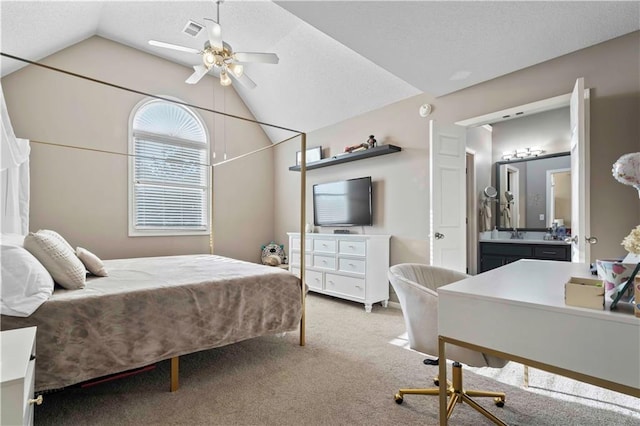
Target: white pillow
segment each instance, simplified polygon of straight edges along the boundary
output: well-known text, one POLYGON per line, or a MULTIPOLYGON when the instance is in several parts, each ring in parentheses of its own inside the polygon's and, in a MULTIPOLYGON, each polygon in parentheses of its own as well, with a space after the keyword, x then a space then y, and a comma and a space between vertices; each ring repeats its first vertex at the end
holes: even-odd
POLYGON ((23 244, 25 236, 20 234, 4 233, 3 232, 0 236, 0 241, 2 245, 10 245, 14 246, 23 247, 23 244))
POLYGON ((56 239, 61 243, 68 247, 72 252, 76 252, 73 248, 60 234, 55 231, 46 229, 42 229, 37 231, 38 234, 41 234, 49 236, 56 239))
POLYGON ((54 281, 63 287, 69 289, 75 289, 84 288, 86 281, 86 270, 83 264, 73 251, 64 240, 48 233, 39 232, 35 233, 30 233, 25 237, 24 244, 24 248, 26 249, 38 259, 51 275, 54 281))
POLYGON ((100 258, 96 255, 88 250, 81 247, 76 247, 76 254, 81 261, 89 272, 94 275, 103 277, 108 276, 108 273, 104 266, 104 264, 100 258))
POLYGON ((15 245, 5 244, 4 239, 1 248, 0 314, 5 315, 26 317, 30 315, 52 295, 54 287, 54 281, 43 265, 30 253, 23 248, 15 245))

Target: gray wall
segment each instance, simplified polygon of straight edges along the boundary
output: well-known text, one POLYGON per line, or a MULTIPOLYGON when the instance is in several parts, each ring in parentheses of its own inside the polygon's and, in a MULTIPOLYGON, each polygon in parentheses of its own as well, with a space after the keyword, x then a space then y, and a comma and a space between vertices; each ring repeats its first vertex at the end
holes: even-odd
MULTIPOLYGON (((127 156, 39 144, 35 141, 75 146, 121 153, 127 153, 128 123, 131 110, 144 96, 93 83, 34 66, 28 66, 3 78, 2 83, 12 123, 17 137, 32 139, 30 230, 45 228, 57 230, 74 246, 84 246, 104 259, 129 257, 199 253, 209 253, 209 236, 167 237, 127 237, 127 156)), ((92 37, 44 59, 46 64, 155 95, 172 96, 191 104, 252 118, 251 114, 232 87, 223 88, 215 77, 206 76, 196 85, 185 84, 184 80, 192 73, 191 69, 98 37, 92 37)), ((222 165, 214 169, 214 240, 216 253, 253 261, 260 260, 260 246, 273 239, 274 204, 273 179, 273 151, 268 150, 247 159, 222 165)), ((271 144, 260 126, 198 110, 205 122, 219 162, 226 147, 228 158, 271 144)))
MULTIPOLYGON (((633 188, 619 184, 611 177, 611 165, 623 154, 640 150, 640 48, 640 31, 560 57, 448 95, 436 98, 426 93, 309 133, 307 140, 308 146, 320 145, 329 149, 331 155, 340 152, 344 146, 365 141, 369 134, 374 134, 380 143, 394 143, 404 148, 400 153, 310 171, 307 175, 307 189, 317 182, 371 175, 377 184, 375 226, 363 229, 367 233, 391 234, 391 263, 412 262, 428 262, 429 209, 428 120, 418 116, 419 105, 431 103, 435 109, 429 118, 445 123, 451 123, 571 92, 577 77, 584 77, 586 87, 591 88, 590 111, 590 151, 591 233, 599 238, 599 242, 591 251, 592 260, 621 255, 620 241, 640 222, 640 204, 637 193, 633 188), (612 206, 626 206, 616 210, 616 220, 610 220, 612 206)), ((276 206, 283 206, 276 218, 276 237, 285 242, 286 231, 299 231, 298 209, 300 173, 288 171, 298 147, 294 143, 282 146, 276 153, 276 206)), ((307 218, 312 218, 311 199, 306 200, 307 218)))

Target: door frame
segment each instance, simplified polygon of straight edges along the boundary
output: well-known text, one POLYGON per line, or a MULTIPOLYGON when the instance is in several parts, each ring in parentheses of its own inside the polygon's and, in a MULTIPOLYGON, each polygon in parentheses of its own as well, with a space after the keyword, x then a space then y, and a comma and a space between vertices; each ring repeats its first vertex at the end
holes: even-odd
POLYGON ((467 218, 466 222, 467 246, 467 274, 473 275, 477 275, 478 257, 478 232, 479 218, 478 199, 479 195, 476 189, 476 151, 466 147, 466 198, 467 218))

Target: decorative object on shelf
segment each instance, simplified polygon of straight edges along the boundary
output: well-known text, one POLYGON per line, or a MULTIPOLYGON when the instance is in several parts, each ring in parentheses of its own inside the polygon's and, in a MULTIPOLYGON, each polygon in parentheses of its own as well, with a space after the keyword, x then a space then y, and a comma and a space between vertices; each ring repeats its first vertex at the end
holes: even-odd
POLYGON ((263 264, 271 266, 278 266, 282 264, 287 264, 287 259, 286 254, 284 249, 284 245, 276 243, 272 241, 270 243, 261 247, 262 252, 261 255, 261 260, 263 264))
POLYGON ((639 152, 622 155, 613 165, 612 172, 613 177, 619 182, 628 185, 632 186, 638 190, 640 197, 640 152, 639 152))
POLYGON ((377 142, 374 136, 375 135, 370 135, 368 140, 367 141, 369 148, 372 148, 376 146, 377 142))
POLYGON ((356 152, 373 148, 376 146, 377 142, 374 136, 375 135, 370 135, 368 140, 367 141, 363 143, 345 147, 344 149, 344 153, 349 153, 356 152))
MULTIPOLYGON (((322 149, 320 145, 315 147, 309 148, 306 151, 306 164, 309 164, 318 161, 322 159, 322 149)), ((301 151, 296 151, 296 164, 298 167, 301 163, 301 151)))

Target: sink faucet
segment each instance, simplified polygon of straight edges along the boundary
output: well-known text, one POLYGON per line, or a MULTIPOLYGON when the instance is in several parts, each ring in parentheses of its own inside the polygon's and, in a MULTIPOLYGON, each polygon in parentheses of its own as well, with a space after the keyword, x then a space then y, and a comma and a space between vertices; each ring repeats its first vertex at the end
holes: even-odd
POLYGON ((524 232, 518 231, 516 227, 514 227, 512 232, 511 233, 511 239, 523 239, 523 233, 524 232))

